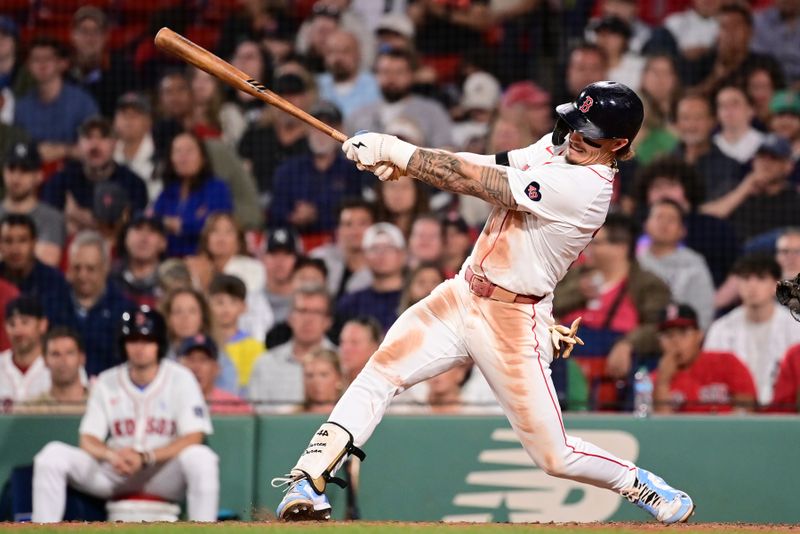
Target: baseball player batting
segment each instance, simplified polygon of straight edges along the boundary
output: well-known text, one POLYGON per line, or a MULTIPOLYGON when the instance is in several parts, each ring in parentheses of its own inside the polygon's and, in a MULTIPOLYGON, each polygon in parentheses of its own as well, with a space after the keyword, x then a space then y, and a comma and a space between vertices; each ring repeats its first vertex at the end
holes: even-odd
POLYGON ((215 453, 201 442, 212 430, 208 410, 196 380, 189 370, 169 360, 163 360, 167 350, 166 326, 161 314, 144 305, 137 310, 123 314, 120 340, 127 362, 101 373, 90 394, 85 415, 80 424, 80 448, 53 441, 34 457, 32 522, 48 523, 62 520, 65 509, 67 483, 93 496, 105 499, 135 494, 149 494, 177 503, 186 497, 189 520, 216 521, 219 492, 218 459, 215 453))
POLYGON ((575 101, 557 106, 558 121, 553 132, 529 147, 491 156, 447 152, 420 148, 385 134, 365 133, 349 138, 342 147, 348 158, 385 180, 400 172, 447 191, 475 196, 495 206, 458 276, 439 285, 429 296, 403 313, 389 330, 383 342, 343 396, 288 475, 273 480, 273 486, 288 485, 287 491, 276 512, 284 520, 329 518, 331 507, 324 493, 328 482, 340 482, 333 476, 348 455, 364 456, 360 448, 370 437, 395 394, 472 358, 488 381, 520 441, 534 462, 550 475, 584 482, 617 492, 664 523, 685 522, 695 509, 691 498, 653 474, 594 445, 566 434, 550 375, 550 364, 556 355, 551 340, 553 290, 605 220, 611 199, 617 160, 632 157, 630 146, 642 123, 644 106, 630 88, 615 82, 599 82, 586 86, 575 101))

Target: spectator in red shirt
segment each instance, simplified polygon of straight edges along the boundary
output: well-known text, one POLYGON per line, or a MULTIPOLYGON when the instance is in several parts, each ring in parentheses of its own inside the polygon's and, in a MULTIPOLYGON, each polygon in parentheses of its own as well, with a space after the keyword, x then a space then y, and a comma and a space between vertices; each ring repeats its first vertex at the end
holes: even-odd
POLYGON ((215 386, 215 382, 220 372, 220 367, 218 361, 219 353, 216 345, 212 339, 201 333, 183 340, 178 351, 180 363, 192 371, 198 381, 204 397, 212 414, 223 414, 232 415, 251 414, 253 411, 251 406, 239 397, 215 386))
POLYGON ((754 382, 746 366, 733 353, 702 351, 703 333, 699 327, 696 311, 688 305, 674 303, 667 306, 658 328, 658 337, 662 352, 657 370, 653 373, 655 410, 660 413, 683 412, 730 412, 735 409, 752 410, 755 405, 756 394, 754 382))
POLYGON ((800 344, 796 344, 788 349, 782 361, 775 385, 772 403, 770 411, 791 412, 797 412, 800 405, 800 344))

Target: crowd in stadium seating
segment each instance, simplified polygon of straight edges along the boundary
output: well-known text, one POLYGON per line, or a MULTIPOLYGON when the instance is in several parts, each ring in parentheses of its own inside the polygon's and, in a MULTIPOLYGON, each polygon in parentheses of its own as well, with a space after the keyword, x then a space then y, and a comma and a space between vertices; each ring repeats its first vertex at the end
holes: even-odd
MULTIPOLYGON (((529 145, 553 130, 555 105, 574 99, 585 84, 607 78, 628 84, 642 96, 647 114, 631 161, 620 162, 611 215, 554 294, 554 317, 564 325, 581 315, 583 340, 570 359, 553 363, 553 378, 564 409, 630 410, 634 372, 643 367, 652 372, 657 411, 796 411, 800 403, 800 326, 774 299, 775 282, 800 273, 800 3, 790 0, 637 2, 630 0, 580 0, 568 8, 534 0, 169 0, 155 3, 123 0, 24 0, 0 9, 0 163, 3 173, 0 233, 0 393, 5 411, 78 410, 95 375, 121 362, 116 334, 122 311, 143 303, 163 311, 169 330, 170 357, 191 368, 216 413, 328 411, 365 363, 399 313, 424 297, 442 280, 456 276, 491 208, 482 201, 435 190, 408 176, 382 183, 345 160, 337 141, 154 48, 153 31, 167 24, 217 53, 287 100, 348 135, 366 129, 392 134, 416 145, 490 154, 529 145)), ((499 410, 479 370, 465 365, 401 394, 397 410, 445 413, 499 410)))

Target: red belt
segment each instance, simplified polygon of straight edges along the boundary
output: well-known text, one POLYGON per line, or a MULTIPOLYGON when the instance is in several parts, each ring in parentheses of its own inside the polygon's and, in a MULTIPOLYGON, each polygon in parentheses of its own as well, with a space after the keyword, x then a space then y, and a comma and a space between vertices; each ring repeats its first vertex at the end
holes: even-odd
POLYGON ((521 295, 507 290, 489 281, 483 276, 474 273, 471 267, 467 267, 465 278, 469 285, 470 291, 476 295, 481 297, 508 303, 536 304, 544 297, 529 295, 521 295))

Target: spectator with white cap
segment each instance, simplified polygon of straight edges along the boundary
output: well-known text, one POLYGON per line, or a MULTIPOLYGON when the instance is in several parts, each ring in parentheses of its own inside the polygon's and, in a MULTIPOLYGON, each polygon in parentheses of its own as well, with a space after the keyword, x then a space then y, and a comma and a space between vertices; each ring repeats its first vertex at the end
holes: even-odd
POLYGON ((453 129, 454 143, 459 147, 466 147, 468 142, 475 137, 484 138, 488 131, 488 127, 500 101, 501 91, 500 85, 496 78, 487 72, 478 71, 471 74, 467 77, 464 83, 461 101, 459 106, 464 114, 465 120, 455 125, 453 129))
POLYGON ((380 19, 375 29, 377 40, 378 48, 404 49, 408 50, 413 49, 414 44, 415 30, 414 25, 410 18, 403 13, 391 12, 383 15, 380 19))
POLYGON ((383 329, 387 330, 397 318, 399 304, 404 282, 404 273, 407 256, 405 239, 399 228, 389 223, 376 223, 364 233, 363 246, 367 263, 373 277, 372 287, 346 295, 339 299, 336 309, 336 317, 343 321, 360 316, 372 316, 380 322, 383 329))

